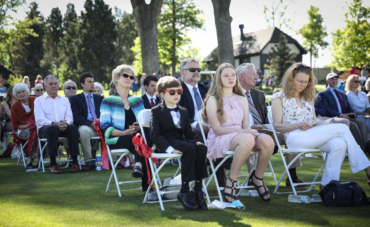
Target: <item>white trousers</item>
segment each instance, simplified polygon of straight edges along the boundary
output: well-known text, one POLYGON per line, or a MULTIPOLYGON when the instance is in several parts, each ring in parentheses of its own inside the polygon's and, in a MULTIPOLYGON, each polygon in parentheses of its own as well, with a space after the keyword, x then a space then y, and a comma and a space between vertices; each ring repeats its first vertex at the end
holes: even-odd
POLYGON ((317 148, 327 153, 327 157, 326 167, 323 174, 321 182, 322 185, 326 185, 332 180, 339 180, 340 176, 341 165, 348 151, 348 157, 352 173, 355 173, 370 166, 370 162, 369 160, 356 142, 349 129, 345 124, 327 124, 326 125, 316 126, 305 131, 300 130, 296 130, 288 134, 286 141, 287 146, 291 148, 312 149, 317 148))

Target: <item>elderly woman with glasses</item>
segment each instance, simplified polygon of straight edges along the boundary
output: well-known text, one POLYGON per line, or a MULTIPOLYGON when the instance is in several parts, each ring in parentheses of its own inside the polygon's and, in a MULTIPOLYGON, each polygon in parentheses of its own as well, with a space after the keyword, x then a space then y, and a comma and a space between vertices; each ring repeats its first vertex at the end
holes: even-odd
POLYGON ((76 95, 77 90, 77 86, 75 82, 71 80, 68 80, 64 83, 63 88, 65 96, 65 97, 69 99, 72 96, 76 95))
POLYGON ((361 87, 360 85, 361 83, 360 77, 357 75, 350 75, 347 79, 345 89, 345 91, 348 97, 348 101, 352 109, 356 114, 358 119, 363 120, 369 128, 370 130, 370 106, 369 101, 365 93, 360 91, 361 87))
MULTIPOLYGON (((110 145, 110 149, 120 149, 125 148, 135 155, 135 159, 136 163, 132 162, 130 164, 133 168, 132 177, 138 178, 142 178, 142 184, 143 196, 149 186, 147 182, 148 178, 144 157, 140 156, 136 151, 132 141, 133 136, 140 130, 139 125, 136 123, 139 112, 144 109, 143 100, 139 97, 128 94, 135 79, 135 74, 134 70, 131 66, 123 64, 116 67, 112 72, 112 80, 116 85, 117 91, 110 96, 105 98, 102 102, 100 110, 101 112, 100 118, 101 124, 101 129, 105 131, 105 144, 110 145)), ((158 198, 156 193, 152 192, 149 196, 150 201, 158 198)), ((148 141, 148 147, 152 146, 151 142, 148 141)), ((145 135, 149 135, 149 131, 145 135)))
POLYGON ((43 95, 44 93, 44 89, 42 84, 40 83, 38 84, 36 84, 34 88, 34 93, 36 97, 39 97, 43 95))
MULTIPOLYGON (((32 131, 37 129, 29 130, 29 121, 31 120, 35 123, 34 108, 34 103, 35 97, 30 96, 30 92, 27 84, 23 83, 19 83, 14 86, 13 90, 13 94, 16 96, 17 100, 11 107, 11 120, 12 126, 14 130, 18 135, 20 139, 28 140, 32 136, 32 131)), ((26 168, 31 169, 33 168, 32 163, 34 159, 37 155, 36 150, 36 137, 34 134, 33 140, 28 142, 33 144, 30 151, 27 150, 28 146, 25 148, 25 152, 30 154, 26 168)))
POLYGON ((275 94, 270 98, 270 103, 273 99, 272 106, 272 112, 275 129, 280 132, 284 133, 286 144, 290 149, 312 149, 317 148, 327 153, 327 157, 326 166, 322 177, 320 189, 332 180, 339 181, 340 175, 341 165, 347 153, 351 169, 353 173, 364 170, 370 181, 370 162, 355 140, 347 126, 343 124, 326 124, 313 127, 312 122, 316 120, 316 116, 314 107, 316 79, 311 68, 302 63, 295 63, 286 71, 281 83, 283 91, 275 94))

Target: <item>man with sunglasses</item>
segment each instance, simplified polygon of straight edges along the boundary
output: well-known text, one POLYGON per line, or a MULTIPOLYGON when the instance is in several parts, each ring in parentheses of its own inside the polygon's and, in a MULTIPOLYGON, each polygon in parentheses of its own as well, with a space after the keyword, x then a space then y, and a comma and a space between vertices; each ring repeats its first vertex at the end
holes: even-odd
POLYGON ((63 86, 64 93, 66 98, 71 99, 69 98, 73 96, 76 95, 77 90, 77 86, 75 82, 69 79, 69 80, 66 81, 63 86))
POLYGON ((42 96, 44 93, 44 89, 42 84, 40 83, 38 84, 36 84, 35 88, 34 86, 34 91, 36 98, 42 96))
POLYGON ((91 138, 97 136, 95 129, 95 125, 93 119, 100 119, 100 107, 104 98, 105 97, 93 94, 94 90, 94 75, 89 72, 85 72, 80 75, 79 80, 80 84, 83 89, 82 93, 71 97, 70 100, 74 119, 74 123, 78 128, 80 135, 80 141, 83 154, 84 158, 85 166, 83 167, 83 171, 89 171, 93 169, 95 165, 92 161, 92 159, 98 149, 98 141, 96 140, 91 141, 91 138))
MULTIPOLYGON (((325 90, 318 92, 318 99, 322 108, 323 106, 323 111, 320 111, 322 116, 320 117, 334 117, 333 123, 344 123, 349 122, 349 126, 350 130, 356 141, 364 151, 370 152, 370 131, 365 122, 361 120, 356 118, 356 115, 350 106, 348 100, 346 93, 337 89, 338 85, 338 75, 332 72, 327 75, 326 80, 328 86, 325 90)), ((320 105, 316 103, 315 107, 316 108, 320 105)))

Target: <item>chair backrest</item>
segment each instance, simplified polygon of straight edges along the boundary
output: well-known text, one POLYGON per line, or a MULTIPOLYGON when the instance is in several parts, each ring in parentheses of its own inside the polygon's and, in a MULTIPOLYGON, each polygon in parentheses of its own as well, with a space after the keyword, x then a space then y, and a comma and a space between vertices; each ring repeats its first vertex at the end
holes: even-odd
POLYGON ((148 144, 147 141, 146 136, 144 130, 144 125, 149 125, 150 127, 151 113, 151 109, 145 109, 141 111, 140 111, 138 115, 138 123, 139 123, 142 135, 144 138, 146 144, 148 144))
POLYGON ((205 145, 208 146, 207 143, 207 142, 203 128, 204 127, 201 127, 204 122, 202 116, 202 110, 199 110, 197 114, 198 119, 198 123, 200 126, 201 131, 203 139, 205 145))
POLYGON ((269 112, 271 112, 271 106, 267 106, 268 113, 269 112))
POLYGON ((278 138, 276 130, 275 130, 273 122, 272 111, 269 111, 268 113, 268 117, 269 123, 273 132, 276 144, 278 146, 279 150, 281 149, 281 145, 278 138))

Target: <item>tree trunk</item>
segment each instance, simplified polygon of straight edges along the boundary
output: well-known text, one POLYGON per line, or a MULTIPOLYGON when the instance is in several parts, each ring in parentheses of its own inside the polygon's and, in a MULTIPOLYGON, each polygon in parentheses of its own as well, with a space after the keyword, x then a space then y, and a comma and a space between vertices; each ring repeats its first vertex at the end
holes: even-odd
POLYGON ((160 68, 157 40, 157 27, 162 5, 164 0, 152 0, 149 5, 145 3, 145 0, 130 0, 133 8, 133 12, 135 19, 137 29, 140 37, 142 58, 143 71, 149 75, 151 75, 158 72, 160 68))
POLYGON ((312 43, 311 41, 310 48, 310 67, 312 67, 312 43))
POLYGON ((175 32, 176 26, 176 11, 175 0, 173 0, 172 3, 173 4, 172 7, 173 18, 172 25, 172 31, 174 31, 174 33, 172 35, 172 44, 173 42, 172 49, 172 75, 175 76, 176 70, 176 36, 175 32))
POLYGON ((212 0, 213 5, 214 9, 214 14, 217 33, 218 43, 219 64, 226 62, 234 65, 234 58, 232 38, 231 31, 231 26, 232 18, 229 11, 230 5, 230 0, 212 0))

